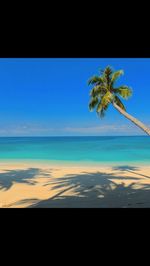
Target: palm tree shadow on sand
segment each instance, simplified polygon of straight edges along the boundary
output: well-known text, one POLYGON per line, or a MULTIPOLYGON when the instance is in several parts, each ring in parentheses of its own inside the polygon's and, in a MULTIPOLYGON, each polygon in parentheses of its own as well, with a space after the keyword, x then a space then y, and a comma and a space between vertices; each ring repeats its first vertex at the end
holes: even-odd
MULTIPOLYGON (((4 172, 2 173, 0 173, 0 190, 8 190, 12 187, 14 183, 22 183, 30 185, 34 185, 36 184, 36 180, 33 179, 37 178, 35 177, 41 173, 41 169, 39 168, 29 168, 27 169, 9 170, 4 170, 4 172)), ((44 176, 48 174, 42 173, 43 177, 44 176)))
POLYGON ((118 207, 126 208, 127 207, 150 207, 150 184, 144 184, 139 188, 134 187, 138 182, 139 178, 134 176, 126 177, 116 175, 116 173, 95 172, 91 173, 87 172, 83 172, 80 174, 65 175, 64 177, 60 178, 50 179, 52 180, 44 185, 47 186, 51 185, 53 187, 51 189, 55 191, 57 188, 57 194, 45 200, 33 199, 25 199, 21 201, 16 203, 16 205, 20 205, 23 203, 27 203, 30 209, 31 208, 88 208, 93 207, 97 208, 118 207), (129 180, 133 182, 126 186, 124 182, 118 184, 114 181, 118 179, 121 180, 129 180))
POLYGON ((150 179, 150 176, 144 175, 136 171, 140 170, 139 169, 139 167, 135 166, 124 165, 122 166, 113 167, 113 170, 122 171, 120 172, 124 171, 125 172, 126 171, 140 176, 150 179))

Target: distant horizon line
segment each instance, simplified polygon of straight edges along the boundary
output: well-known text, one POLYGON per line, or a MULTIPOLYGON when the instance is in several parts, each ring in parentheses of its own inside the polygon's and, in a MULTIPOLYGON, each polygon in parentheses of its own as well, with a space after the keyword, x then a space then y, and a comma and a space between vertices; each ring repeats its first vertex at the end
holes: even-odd
POLYGON ((148 137, 147 135, 91 135, 87 136, 86 134, 86 136, 80 135, 71 135, 65 136, 61 135, 63 136, 0 136, 0 138, 41 138, 39 137, 43 138, 45 137, 46 139, 47 137, 50 138, 58 137, 56 138, 67 137, 65 138, 70 137, 145 137, 143 136, 148 137))

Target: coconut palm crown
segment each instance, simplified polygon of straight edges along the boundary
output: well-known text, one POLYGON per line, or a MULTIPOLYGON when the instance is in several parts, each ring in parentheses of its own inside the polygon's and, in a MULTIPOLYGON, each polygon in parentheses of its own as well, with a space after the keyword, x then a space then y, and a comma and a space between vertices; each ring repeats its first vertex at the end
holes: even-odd
POLYGON ((101 117, 105 116, 105 112, 108 108, 111 103, 115 103, 121 108, 125 111, 125 107, 119 97, 119 96, 123 98, 124 99, 128 99, 132 94, 132 89, 125 85, 118 87, 114 86, 119 77, 124 74, 123 70, 121 70, 114 72, 113 71, 111 67, 107 66, 105 70, 101 70, 101 75, 99 76, 93 76, 93 77, 89 79, 88 84, 90 85, 94 85, 90 92, 91 99, 89 104, 89 108, 91 112, 95 107, 97 114, 101 117))
POLYGON ((121 75, 123 75, 123 71, 122 70, 116 71, 114 72, 111 67, 107 66, 104 70, 101 71, 101 75, 99 76, 93 76, 88 82, 89 85, 93 85, 93 87, 90 92, 91 99, 89 105, 89 109, 92 111, 95 107, 97 114, 101 117, 103 117, 110 104, 112 104, 115 109, 125 117, 128 119, 141 129, 148 135, 150 136, 150 128, 143 124, 142 122, 131 115, 127 113, 125 107, 120 99, 121 96, 124 99, 128 99, 132 94, 132 89, 125 85, 117 87, 115 86, 116 82, 121 75))

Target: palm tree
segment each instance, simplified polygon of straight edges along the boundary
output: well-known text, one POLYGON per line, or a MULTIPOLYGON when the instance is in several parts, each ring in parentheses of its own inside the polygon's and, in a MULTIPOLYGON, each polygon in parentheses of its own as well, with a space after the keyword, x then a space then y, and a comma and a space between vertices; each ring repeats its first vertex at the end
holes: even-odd
POLYGON ((99 76, 93 76, 88 82, 89 85, 94 85, 90 92, 91 99, 89 104, 89 108, 91 112, 95 107, 97 114, 101 117, 103 117, 110 104, 112 104, 119 112, 149 135, 150 135, 150 129, 141 122, 126 112, 125 106, 123 104, 119 97, 119 96, 123 98, 123 99, 127 99, 132 95, 132 91, 129 87, 124 85, 124 86, 117 87, 116 88, 115 83, 120 76, 124 74, 122 70, 116 71, 114 72, 111 67, 107 66, 104 70, 101 70, 101 75, 99 76))

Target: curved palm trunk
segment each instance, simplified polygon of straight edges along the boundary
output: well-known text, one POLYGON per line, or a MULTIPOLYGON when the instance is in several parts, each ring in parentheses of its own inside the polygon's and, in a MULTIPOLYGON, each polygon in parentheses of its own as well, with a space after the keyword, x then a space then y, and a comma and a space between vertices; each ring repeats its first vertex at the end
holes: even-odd
POLYGON ((112 103, 115 108, 123 115, 128 119, 131 121, 140 128, 148 135, 150 135, 150 128, 149 128, 146 126, 141 122, 132 116, 130 115, 116 104, 114 101, 113 103, 112 103))

